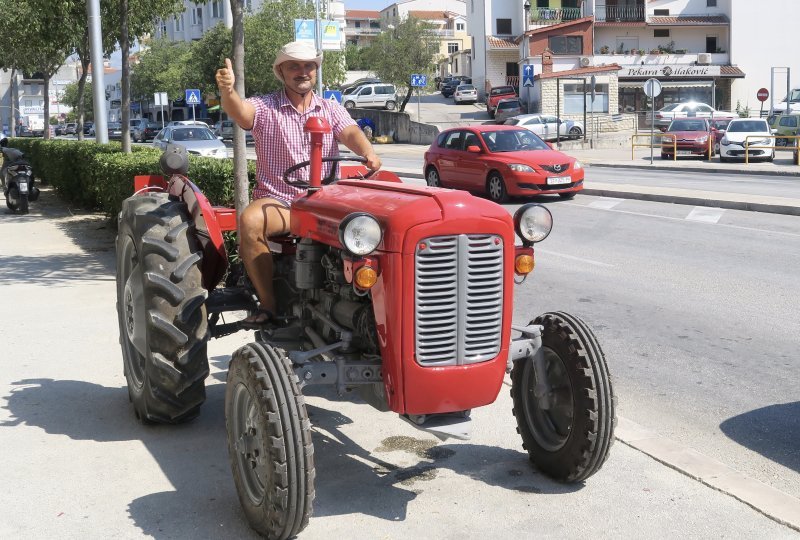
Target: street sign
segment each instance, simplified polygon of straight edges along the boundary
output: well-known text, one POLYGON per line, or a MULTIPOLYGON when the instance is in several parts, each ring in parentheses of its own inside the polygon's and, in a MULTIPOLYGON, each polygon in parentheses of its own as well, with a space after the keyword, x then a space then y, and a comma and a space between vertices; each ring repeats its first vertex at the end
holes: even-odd
POLYGON ((420 74, 411 74, 411 87, 423 87, 427 86, 427 76, 420 74))
POLYGON ((323 92, 323 99, 331 101, 341 104, 342 102, 342 92, 333 90, 327 90, 323 92))
POLYGON ((758 90, 757 95, 757 99, 762 102, 766 101, 769 97, 769 93, 768 89, 764 88, 762 88, 758 90))
POLYGON ((201 101, 200 89, 185 89, 185 101, 187 105, 200 105, 201 101))
MULTIPOLYGON (((592 103, 593 105, 596 98, 596 76, 592 75, 590 79, 590 82, 591 94, 592 103)), ((594 106, 592 106, 592 111, 594 111, 594 106)))
POLYGON ((159 106, 166 106, 169 104, 167 94, 166 92, 158 92, 154 94, 154 105, 159 106))
POLYGON ((534 76, 534 66, 530 64, 524 64, 522 67, 522 75, 523 87, 534 87, 534 82, 533 80, 534 76))
POLYGON ((662 86, 659 80, 654 78, 646 80, 643 86, 644 92, 647 97, 652 98, 656 97, 660 94, 662 90, 662 86))

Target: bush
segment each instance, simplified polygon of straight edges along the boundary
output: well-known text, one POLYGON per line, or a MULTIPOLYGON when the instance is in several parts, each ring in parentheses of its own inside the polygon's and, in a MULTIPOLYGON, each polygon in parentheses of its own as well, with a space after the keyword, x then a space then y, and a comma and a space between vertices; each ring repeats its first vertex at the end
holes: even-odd
MULTIPOLYGON (((21 138, 9 139, 9 146, 22 150, 31 163, 36 177, 53 186, 61 197, 69 203, 91 210, 99 210, 113 218, 118 214, 123 200, 133 194, 133 178, 137 175, 160 174, 159 160, 161 152, 155 148, 135 146, 131 154, 121 153, 121 143, 115 142, 104 144, 86 141, 52 140, 21 138)), ((233 161, 229 159, 221 160, 190 155, 189 177, 214 205, 232 206, 234 197, 233 174, 233 161)), ((255 162, 248 161, 248 180, 251 194, 255 183, 255 162)))

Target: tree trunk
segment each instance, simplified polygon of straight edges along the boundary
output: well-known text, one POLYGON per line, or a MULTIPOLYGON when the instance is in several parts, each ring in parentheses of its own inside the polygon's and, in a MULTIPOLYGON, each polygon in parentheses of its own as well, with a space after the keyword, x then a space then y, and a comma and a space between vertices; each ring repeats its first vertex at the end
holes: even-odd
POLYGON ((120 37, 122 69, 121 80, 121 107, 122 149, 123 153, 131 153, 130 124, 130 93, 129 89, 130 85, 129 50, 130 46, 128 28, 128 0, 120 0, 120 14, 121 30, 120 37))
POLYGON ((86 79, 88 74, 87 72, 89 63, 88 59, 81 58, 81 75, 78 82, 78 93, 77 91, 78 99, 78 140, 84 140, 83 128, 85 120, 85 105, 84 100, 86 79))
MULTIPOLYGON (((234 193, 237 216, 241 216, 249 201, 245 136, 244 130, 234 123, 233 143, 234 155, 234 193)), ((235 90, 244 100, 245 94, 244 67, 244 26, 243 15, 244 11, 243 0, 230 0, 233 24, 232 29, 233 53, 233 67, 235 79, 235 90)))
POLYGON ((18 91, 16 77, 17 70, 12 67, 11 74, 11 78, 10 83, 11 87, 12 101, 11 121, 10 134, 12 138, 16 137, 19 120, 18 99, 18 91))
POLYGON ((51 75, 45 71, 43 79, 44 107, 44 126, 43 139, 50 139, 50 107, 49 88, 51 75))
POLYGON ((405 108, 411 97, 413 92, 413 87, 409 86, 408 89, 407 93, 400 106, 398 112, 404 112, 405 108))

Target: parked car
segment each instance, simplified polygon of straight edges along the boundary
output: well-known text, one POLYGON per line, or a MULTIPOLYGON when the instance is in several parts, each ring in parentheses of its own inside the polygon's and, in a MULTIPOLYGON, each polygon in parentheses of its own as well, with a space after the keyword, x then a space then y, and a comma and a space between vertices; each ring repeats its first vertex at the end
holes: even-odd
POLYGON ((672 120, 679 118, 726 118, 731 119, 737 117, 736 113, 725 111, 719 111, 706 104, 698 102, 685 102, 683 103, 671 104, 664 107, 655 112, 655 127, 663 130, 667 128, 672 120))
POLYGON ((94 135, 93 127, 94 123, 90 121, 86 121, 83 125, 83 134, 86 135, 94 135))
POLYGON ((161 124, 157 122, 148 122, 143 132, 142 142, 146 142, 155 138, 155 137, 162 128, 161 124))
POLYGON ((173 143, 185 147, 188 153, 208 157, 223 159, 228 158, 227 149, 219 137, 215 136, 209 128, 195 125, 179 125, 175 126, 169 126, 160 131, 153 141, 152 145, 164 151, 169 143, 173 143))
POLYGON ((428 185, 483 192, 495 202, 505 202, 509 196, 526 196, 546 194, 558 194, 563 198, 571 198, 583 188, 584 170, 577 160, 553 149, 531 131, 514 126, 477 125, 446 130, 440 134, 425 154, 424 174, 428 185))
POLYGON ((63 130, 64 135, 72 135, 76 134, 77 127, 77 123, 66 123, 63 130))
POLYGON ((64 135, 65 124, 57 124, 54 128, 54 134, 55 136, 59 136, 64 135))
POLYGON ((356 90, 363 85, 368 84, 377 84, 382 82, 380 78, 374 77, 368 77, 362 78, 356 80, 351 83, 340 86, 340 90, 343 95, 348 95, 352 93, 356 90))
MULTIPOLYGON (((775 114, 768 117, 767 121, 771 129, 777 130, 777 135, 792 136, 800 135, 800 112, 792 112, 794 113, 775 114)), ((794 139, 784 138, 776 138, 775 146, 793 146, 794 139)))
POLYGON ((233 121, 227 120, 223 120, 217 122, 214 127, 214 132, 216 136, 220 137, 224 140, 231 140, 233 137, 234 129, 234 125, 233 121))
POLYGON ((509 85, 504 85, 491 88, 487 97, 487 111, 491 119, 494 118, 495 110, 500 100, 505 99, 510 99, 518 96, 514 87, 509 85))
POLYGON ((16 136, 21 137, 34 137, 34 133, 26 126, 19 126, 16 131, 16 136))
POLYGON ((367 84, 360 87, 355 91, 344 97, 344 107, 349 109, 357 107, 360 108, 379 108, 393 111, 396 107, 396 89, 394 85, 390 84, 367 84))
POLYGON ((458 87, 463 84, 471 84, 472 82, 471 78, 463 76, 456 76, 447 81, 448 82, 443 83, 440 90, 443 97, 452 97, 458 87))
POLYGON ((661 141, 661 159, 673 159, 677 156, 698 156, 706 160, 710 158, 714 151, 714 138, 711 125, 705 118, 681 119, 672 120, 661 141))
POLYGON ((719 154, 719 144, 721 139, 724 135, 728 125, 733 118, 713 118, 709 120, 709 121, 712 128, 712 132, 714 137, 714 150, 715 154, 719 154))
POLYGON ((148 119, 144 118, 140 118, 136 119, 129 120, 129 128, 131 140, 134 142, 144 142, 146 141, 144 133, 149 123, 148 119))
POLYGON ((118 122, 109 122, 107 126, 108 138, 110 140, 122 140, 122 124, 118 122))
POLYGON ((504 99, 499 101, 495 109, 494 118, 496 123, 501 124, 510 118, 525 113, 524 106, 518 98, 511 98, 509 99, 504 99))
POLYGON ((555 116, 543 114, 523 114, 507 119, 505 125, 515 125, 530 130, 545 140, 556 140, 559 134, 563 139, 578 139, 583 135, 584 127, 582 123, 571 120, 562 120, 555 116))
POLYGON ((765 119, 759 118, 735 118, 729 123, 725 134, 720 141, 720 161, 725 162, 744 158, 747 152, 749 158, 763 158, 770 162, 774 159, 774 149, 770 148, 775 140, 770 137, 778 130, 771 130, 765 119))
POLYGON ((196 120, 181 120, 177 121, 169 121, 165 127, 186 126, 195 126, 204 127, 208 128, 209 126, 204 122, 196 120))
POLYGON ((462 84, 457 87, 453 96, 455 103, 475 103, 478 98, 477 89, 471 84, 462 84))

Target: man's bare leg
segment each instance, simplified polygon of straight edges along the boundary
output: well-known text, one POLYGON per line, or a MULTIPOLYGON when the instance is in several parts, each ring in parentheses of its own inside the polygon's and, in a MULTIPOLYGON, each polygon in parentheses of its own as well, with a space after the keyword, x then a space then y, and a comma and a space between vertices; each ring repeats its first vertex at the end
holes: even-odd
MULTIPOLYGON (((249 204, 241 216, 239 236, 239 253, 248 275, 255 289, 260 302, 263 309, 274 313, 276 309, 273 286, 273 261, 267 242, 267 238, 288 232, 290 224, 290 209, 282 202, 272 199, 265 198, 255 200, 249 204)), ((266 317, 262 315, 251 322, 261 322, 266 317)))

